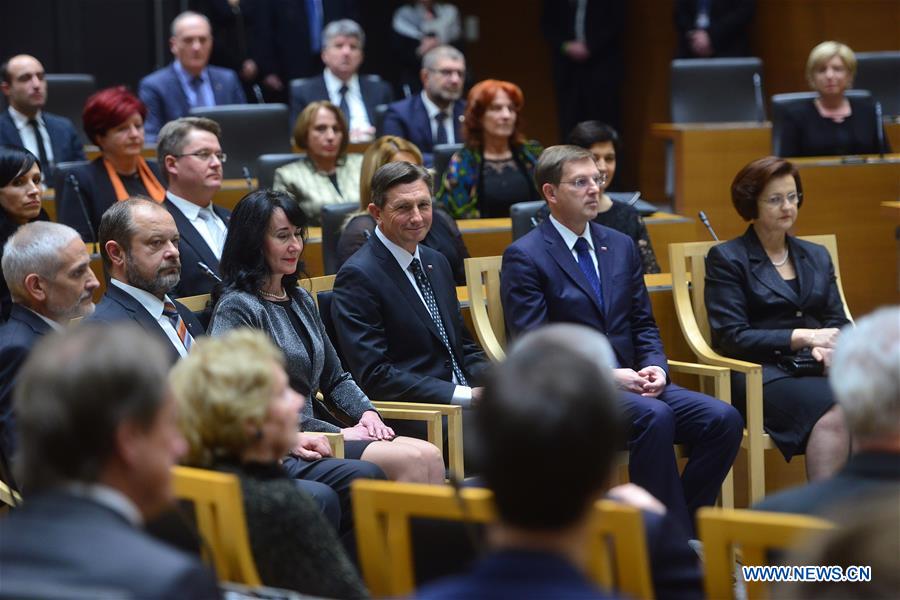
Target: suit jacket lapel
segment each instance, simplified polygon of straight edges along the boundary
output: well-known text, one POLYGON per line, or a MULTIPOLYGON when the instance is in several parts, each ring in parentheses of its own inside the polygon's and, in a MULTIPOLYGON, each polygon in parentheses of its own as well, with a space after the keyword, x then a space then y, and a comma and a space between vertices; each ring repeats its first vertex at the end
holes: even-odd
POLYGON ((799 301, 798 306, 802 307, 805 306, 808 298, 815 286, 816 271, 804 249, 797 243, 792 236, 787 236, 787 241, 790 252, 798 279, 799 293, 799 301))
MULTIPOLYGON (((181 105, 180 108, 179 115, 186 116, 189 114, 191 108, 189 100, 183 88, 175 70, 173 61, 169 66, 169 75, 171 82, 170 86, 171 91, 174 95, 173 99, 181 105)), ((172 115, 172 118, 177 118, 176 116, 172 115)))
POLYGON ((372 102, 373 94, 371 90, 372 87, 371 82, 365 80, 361 77, 358 78, 363 102, 370 124, 375 125, 375 106, 372 102))
POLYGON ((411 139, 416 139, 417 134, 423 139, 427 140, 430 146, 434 146, 431 124, 427 110, 419 94, 412 104, 413 110, 416 114, 413 115, 412 122, 413 126, 417 127, 420 131, 416 132, 411 132, 411 139))
POLYGON ((592 223, 587 223, 590 228, 594 246, 594 250, 598 261, 598 268, 601 285, 601 291, 603 298, 603 312, 605 318, 605 309, 609 306, 612 301, 612 293, 613 289, 612 278, 615 261, 626 258, 622 256, 616 256, 612 248, 608 243, 608 236, 599 226, 592 223))
POLYGON ((134 298, 126 292, 114 285, 110 284, 107 289, 106 295, 109 299, 114 301, 130 314, 131 318, 147 331, 159 336, 176 361, 180 356, 166 333, 162 328, 157 320, 134 298))
POLYGON ((462 142, 462 122, 466 106, 464 100, 457 100, 454 104, 453 122, 455 135, 455 140, 458 144, 462 142))
MULTIPOLYGON (((450 302, 450 298, 456 299, 455 286, 448 290, 446 285, 446 281, 442 278, 433 276, 434 270, 433 261, 427 249, 420 245, 420 255, 426 276, 430 282, 433 290, 438 308, 451 348, 456 348, 457 344, 454 328, 451 326, 453 313, 456 309, 456 305, 450 302)), ((434 331, 438 332, 436 326, 434 331)))
POLYGON ((52 331, 52 327, 42 319, 38 315, 18 304, 13 304, 10 313, 9 320, 15 319, 26 325, 37 335, 44 335, 52 331))
POLYGON ((219 267, 219 262, 209 245, 183 213, 167 198, 163 203, 172 215, 181 236, 181 241, 190 245, 201 258, 201 260, 213 270, 217 272, 219 267))
POLYGON ((748 258, 750 262, 750 269, 756 279, 774 293, 797 305, 798 297, 773 266, 759 240, 751 226, 743 236, 748 252, 748 258))
MULTIPOLYGON (((599 302, 572 254, 555 228, 548 218, 543 221, 540 226, 546 243, 548 252, 565 274, 591 299, 601 316, 603 315, 599 302)), ((605 291, 603 299, 607 298, 605 291)))
POLYGON ((24 145, 20 135, 11 116, 9 115, 8 108, 4 108, 0 114, 0 130, 2 130, 2 137, 9 139, 15 143, 12 145, 22 146, 24 145))

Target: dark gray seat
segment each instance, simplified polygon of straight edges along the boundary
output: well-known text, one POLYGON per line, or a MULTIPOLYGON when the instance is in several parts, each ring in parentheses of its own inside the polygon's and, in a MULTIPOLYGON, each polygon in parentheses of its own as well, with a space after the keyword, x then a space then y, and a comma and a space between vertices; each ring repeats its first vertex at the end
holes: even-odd
POLYGON ((240 104, 195 108, 191 110, 190 115, 206 117, 216 121, 222 128, 221 146, 228 157, 223 169, 224 177, 231 179, 246 177, 245 170, 252 177, 256 177, 257 158, 261 155, 269 153, 289 153, 293 149, 287 131, 288 108, 285 104, 273 103, 271 104, 240 104))
POLYGON ((256 169, 256 174, 259 188, 269 188, 273 187, 275 171, 282 166, 301 159, 306 154, 288 153, 279 153, 277 154, 263 154, 257 158, 256 169))
POLYGON ((91 143, 87 138, 83 129, 82 114, 86 99, 96 91, 96 82, 93 75, 72 73, 58 74, 48 74, 44 75, 47 82, 47 102, 44 108, 47 112, 54 113, 67 118, 72 122, 85 144, 91 143))
MULTIPOLYGON (((775 156, 783 156, 782 134, 784 123, 784 116, 791 106, 812 101, 818 94, 815 92, 797 92, 793 93, 776 94, 772 96, 772 151, 775 156)), ((871 94, 867 90, 857 89, 850 89, 845 92, 846 97, 863 98, 870 98, 871 94)))
POLYGON ((687 59, 674 59, 671 64, 671 121, 677 123, 702 122, 728 122, 765 121, 765 111, 762 90, 762 61, 755 57, 737 58, 687 59))
POLYGON ((645 216, 658 212, 659 209, 654 205, 640 197, 640 192, 607 192, 607 195, 615 202, 626 204, 630 204, 637 210, 640 215, 645 216), (635 195, 635 194, 638 194, 638 200, 631 202, 635 195))
POLYGON ((329 275, 334 274, 338 271, 337 258, 337 248, 342 226, 347 215, 359 210, 359 203, 339 203, 323 205, 321 213, 322 233, 322 255, 324 274, 329 275))
POLYGON ((881 103, 883 115, 888 116, 900 116, 900 51, 875 52, 857 53, 856 57, 858 62, 856 75, 853 84, 855 88, 870 91, 873 98, 881 103))
POLYGON ((454 144, 438 144, 433 147, 433 166, 435 173, 435 177, 434 184, 436 193, 440 188, 443 176, 446 171, 453 154, 461 150, 465 146, 459 142, 454 144))
POLYGON ((530 231, 539 224, 536 218, 537 212, 547 204, 543 199, 536 201, 531 201, 515 203, 510 208, 510 212, 512 236, 512 240, 515 241, 530 231))

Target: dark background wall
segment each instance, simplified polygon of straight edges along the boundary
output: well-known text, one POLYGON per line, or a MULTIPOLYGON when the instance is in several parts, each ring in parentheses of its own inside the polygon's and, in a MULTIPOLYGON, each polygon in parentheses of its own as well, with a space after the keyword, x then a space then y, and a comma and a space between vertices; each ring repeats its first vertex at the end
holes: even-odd
MULTIPOLYGON (((123 83, 135 87, 139 78, 169 60, 167 42, 169 21, 184 7, 194 4, 189 0, 0 0, 0 58, 24 51, 39 57, 48 72, 93 72, 101 86, 123 83)), ((764 60, 764 83, 766 95, 807 89, 802 70, 809 51, 819 41, 836 38, 858 51, 900 49, 900 0, 757 0, 757 13, 752 28, 753 51, 764 60)), ((625 148, 617 178, 624 187, 642 190, 651 200, 663 199, 663 144, 650 136, 651 123, 668 121, 669 65, 675 46, 671 0, 623 0, 628 6, 626 45, 626 79, 621 91, 625 148)), ((540 32, 541 0, 455 0, 463 14, 479 16, 480 38, 465 48, 471 69, 477 78, 496 77, 515 81, 524 89, 526 133, 548 145, 559 141, 555 115, 556 99, 551 83, 549 50, 540 32)), ((365 70, 391 76, 388 36, 391 16, 400 0, 360 0, 361 17, 368 36, 365 70)))

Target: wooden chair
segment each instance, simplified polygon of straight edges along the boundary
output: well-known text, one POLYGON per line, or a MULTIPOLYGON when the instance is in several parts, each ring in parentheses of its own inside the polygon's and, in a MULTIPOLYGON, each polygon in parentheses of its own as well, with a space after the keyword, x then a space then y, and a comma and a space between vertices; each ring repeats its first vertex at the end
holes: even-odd
MULTIPOLYGON (((418 484, 361 480, 353 483, 353 506, 360 561, 366 583, 373 596, 405 597, 414 591, 414 582, 410 527, 410 518, 427 518, 488 523, 496 520, 492 491, 482 488, 464 488, 457 493, 452 487, 418 484)), ((589 573, 599 585, 636 598, 654 598, 642 519, 637 509, 602 499, 596 504, 591 523, 592 533, 589 550, 589 573)))
POLYGON ((195 313, 201 313, 205 310, 210 299, 210 294, 203 294, 199 295, 177 298, 176 300, 195 313))
MULTIPOLYGON (((724 357, 711 348, 711 337, 704 297, 706 268, 705 259, 709 249, 719 242, 690 242, 669 244, 670 265, 672 272, 673 295, 677 317, 684 337, 699 361, 704 364, 725 367, 744 374, 746 379, 746 404, 745 427, 742 445, 748 452, 749 502, 753 504, 765 497, 765 468, 764 451, 775 448, 774 443, 763 427, 762 368, 760 364, 724 357)), ((800 238, 826 247, 833 262, 838 289, 848 319, 851 319, 841 283, 836 240, 835 235, 815 235, 800 238)))
MULTIPOLYGON (((765 552, 770 549, 784 549, 792 547, 810 536, 826 532, 834 528, 831 523, 811 516, 746 510, 732 510, 704 507, 698 511, 699 533, 703 546, 704 558, 703 562, 706 597, 719 599, 734 598, 735 555, 739 555, 742 566, 762 566, 770 564, 765 552)), ((766 598, 764 582, 746 581, 747 599, 766 598)))
POLYGON ((251 552, 241 491, 238 478, 231 474, 180 466, 174 466, 172 470, 174 491, 177 498, 191 501, 194 506, 199 531, 211 551, 217 575, 222 580, 251 585, 261 585, 261 581, 251 552))
MULTIPOLYGON (((502 256, 470 258, 465 260, 467 286, 470 302, 469 308, 478 339, 486 353, 494 361, 500 361, 505 358, 506 352, 505 320, 500 295, 500 272, 502 265, 502 256)), ((726 403, 731 404, 730 371, 726 368, 686 362, 669 360, 668 365, 670 372, 696 376, 712 382, 711 395, 726 403)), ((733 473, 731 469, 723 482, 721 494, 722 507, 733 507, 733 473)), ((676 444, 675 453, 677 458, 688 456, 687 448, 676 444)), ((621 453, 618 460, 619 464, 627 464, 627 453, 621 453)))
MULTIPOLYGON (((374 405, 384 418, 424 420, 428 423, 428 441, 443 451, 443 432, 442 421, 445 417, 447 421, 447 430, 449 470, 452 475, 460 480, 464 479, 464 469, 462 423, 462 407, 457 405, 410 402, 380 401, 372 399, 374 405), (436 428, 433 413, 439 413, 436 428)), ((335 274, 301 280, 300 285, 309 292, 318 306, 318 292, 327 292, 333 290, 335 274)))

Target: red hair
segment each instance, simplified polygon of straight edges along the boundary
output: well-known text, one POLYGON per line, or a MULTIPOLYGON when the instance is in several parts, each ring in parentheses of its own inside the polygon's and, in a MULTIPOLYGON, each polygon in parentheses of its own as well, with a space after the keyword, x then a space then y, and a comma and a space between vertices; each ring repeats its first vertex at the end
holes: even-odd
POLYGON ((484 138, 482 119, 487 109, 493 101, 499 91, 503 91, 509 96, 516 114, 516 120, 512 135, 510 137, 510 146, 517 146, 524 143, 525 137, 521 130, 522 124, 522 117, 521 112, 524 105, 524 97, 521 89, 516 84, 506 81, 489 79, 477 83, 470 91, 467 98, 467 104, 463 126, 463 131, 467 146, 477 148, 482 147, 484 138))
POLYGON ((118 86, 104 89, 95 93, 89 97, 85 104, 82 115, 84 131, 90 140, 96 144, 96 138, 122 123, 136 113, 146 120, 147 108, 141 100, 123 86, 118 86))

